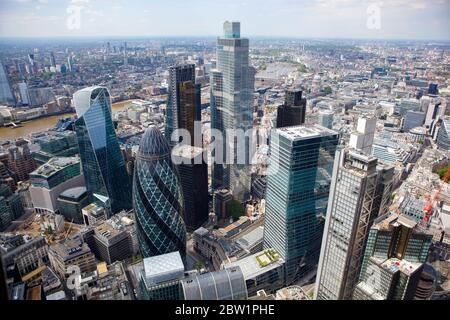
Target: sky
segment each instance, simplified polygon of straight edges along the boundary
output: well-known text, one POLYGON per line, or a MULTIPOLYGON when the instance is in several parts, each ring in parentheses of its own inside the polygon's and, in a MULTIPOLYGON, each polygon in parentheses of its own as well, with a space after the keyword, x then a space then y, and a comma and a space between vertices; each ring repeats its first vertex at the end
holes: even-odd
POLYGON ((222 23, 227 20, 241 21, 241 36, 265 36, 307 38, 404 39, 450 40, 450 0, 0 0, 0 37, 55 37, 116 36, 216 36, 222 34, 222 23))

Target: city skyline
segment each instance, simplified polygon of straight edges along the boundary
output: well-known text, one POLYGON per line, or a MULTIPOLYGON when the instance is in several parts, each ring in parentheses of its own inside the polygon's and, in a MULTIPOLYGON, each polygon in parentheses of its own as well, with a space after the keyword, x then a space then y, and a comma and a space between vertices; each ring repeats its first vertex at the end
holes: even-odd
POLYGON ((369 0, 282 0, 275 2, 250 0, 242 2, 236 0, 207 2, 202 0, 196 0, 185 3, 178 0, 172 0, 161 3, 147 3, 136 0, 126 2, 122 0, 109 1, 99 0, 63 2, 52 0, 7 0, 0 3, 0 37, 107 37, 114 36, 123 37, 134 36, 138 37, 167 36, 216 36, 221 33, 217 21, 236 20, 247 26, 243 35, 247 37, 255 36, 305 38, 327 38, 411 40, 450 40, 450 21, 446 18, 450 12, 450 1, 446 0, 423 1, 389 0, 381 2, 369 0), (185 15, 190 15, 190 23, 181 25, 178 21, 185 15), (170 24, 166 20, 167 15, 173 17, 170 24))

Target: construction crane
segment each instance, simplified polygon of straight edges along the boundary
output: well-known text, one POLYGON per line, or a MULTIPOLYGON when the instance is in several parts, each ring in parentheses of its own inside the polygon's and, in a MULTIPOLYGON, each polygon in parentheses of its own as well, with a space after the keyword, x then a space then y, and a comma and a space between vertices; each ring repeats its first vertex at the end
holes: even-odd
MULTIPOLYGON (((428 194, 426 197, 427 201, 423 209, 424 214, 423 225, 427 227, 427 225, 432 213, 433 204, 440 199, 440 195, 442 191, 444 184, 441 183, 435 194, 433 198, 428 194)), ((442 179, 445 183, 448 183, 450 179, 450 166, 442 179)))

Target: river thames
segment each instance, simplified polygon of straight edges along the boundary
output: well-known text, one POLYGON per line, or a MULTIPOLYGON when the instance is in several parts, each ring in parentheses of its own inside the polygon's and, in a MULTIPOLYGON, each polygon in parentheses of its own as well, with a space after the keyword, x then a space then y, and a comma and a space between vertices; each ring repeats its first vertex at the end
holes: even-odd
MULTIPOLYGON (((29 121, 22 123, 22 127, 19 127, 14 129, 10 127, 0 127, 0 140, 13 140, 19 138, 28 136, 30 134, 45 131, 54 127, 60 118, 69 117, 76 115, 73 113, 67 113, 69 114, 56 115, 29 121)), ((118 112, 124 110, 131 104, 132 100, 129 100, 121 102, 115 103, 112 105, 113 113, 118 112)))

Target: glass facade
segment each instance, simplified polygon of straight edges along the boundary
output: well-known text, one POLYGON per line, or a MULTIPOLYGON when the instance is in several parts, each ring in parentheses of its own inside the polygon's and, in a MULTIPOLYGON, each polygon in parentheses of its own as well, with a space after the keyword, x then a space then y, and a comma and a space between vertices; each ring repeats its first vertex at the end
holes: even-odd
POLYGON ((105 203, 111 210, 113 214, 125 209, 131 209, 131 191, 130 182, 125 167, 125 163, 120 149, 111 115, 111 104, 110 95, 107 89, 103 87, 91 87, 79 91, 74 94, 74 101, 78 118, 75 124, 82 166, 88 192, 93 199, 97 199, 105 203))
POLYGON ((188 130, 191 136, 191 140, 190 145, 193 145, 195 132, 194 127, 194 121, 201 121, 201 110, 199 85, 195 84, 195 64, 187 64, 174 66, 169 69, 169 92, 166 113, 166 122, 165 135, 169 145, 173 146, 177 143, 171 141, 171 134, 177 129, 184 129, 188 130))
POLYGON ((450 150, 450 138, 449 134, 450 124, 450 119, 446 118, 441 123, 441 125, 438 131, 437 138, 436 142, 439 148, 445 150, 450 150))
POLYGON ((243 273, 239 267, 232 267, 215 272, 211 272, 193 276, 189 278, 182 280, 183 295, 185 300, 247 300, 247 291, 243 273))
POLYGON ((382 189, 377 187, 378 183, 383 183, 382 176, 377 170, 377 159, 354 150, 343 149, 337 152, 336 156, 327 214, 322 242, 322 246, 316 282, 315 297, 320 300, 343 300, 351 299, 358 277, 368 232, 371 224, 380 211, 379 205, 385 202, 378 200, 383 196, 382 189))
POLYGON ((16 101, 12 92, 10 83, 6 72, 2 63, 0 61, 0 104, 4 104, 12 106, 16 105, 16 101))
MULTIPOLYGON (((226 141, 226 130, 241 129, 245 131, 252 128, 253 122, 253 114, 254 70, 249 63, 249 39, 240 38, 240 24, 236 22, 225 22, 224 27, 225 38, 219 38, 217 44, 217 69, 212 71, 211 80, 211 124, 213 129, 221 130, 223 138, 224 159, 226 150, 236 144, 236 141, 226 141)), ((215 164, 213 168, 213 188, 217 189, 222 187, 229 188, 235 198, 242 201, 247 199, 250 195, 250 187, 251 181, 248 165, 242 164, 236 164, 236 154, 234 164, 215 164)), ((246 164, 251 157, 249 149, 252 144, 251 137, 246 137, 246 164)))
POLYGON ((145 133, 141 140, 135 166, 133 184, 133 202, 136 218, 137 233, 142 257, 150 257, 177 251, 184 257, 186 250, 186 230, 183 218, 184 214, 182 193, 178 173, 171 160, 169 146, 166 140, 156 127, 150 127, 145 133))
POLYGON ((326 213, 335 153, 339 138, 338 133, 317 125, 307 125, 303 126, 290 127, 273 130, 271 136, 271 152, 268 179, 266 202, 266 212, 264 232, 264 249, 274 248, 286 262, 286 281, 288 285, 299 278, 314 270, 319 259, 320 247, 324 222, 324 217, 326 213))

